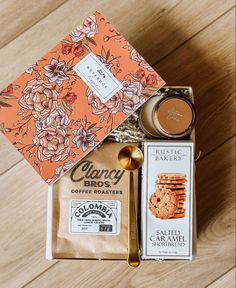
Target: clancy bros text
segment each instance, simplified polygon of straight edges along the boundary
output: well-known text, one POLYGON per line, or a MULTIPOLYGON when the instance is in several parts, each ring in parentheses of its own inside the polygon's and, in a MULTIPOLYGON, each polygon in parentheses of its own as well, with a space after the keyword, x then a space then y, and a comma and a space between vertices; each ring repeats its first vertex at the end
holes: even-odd
POLYGON ((112 185, 114 185, 118 184, 125 172, 125 170, 121 170, 111 169, 112 170, 104 169, 96 169, 93 164, 93 162, 88 160, 85 160, 77 164, 73 170, 72 169, 71 176, 71 180, 74 182, 78 182, 83 181, 85 187, 112 187, 112 185))

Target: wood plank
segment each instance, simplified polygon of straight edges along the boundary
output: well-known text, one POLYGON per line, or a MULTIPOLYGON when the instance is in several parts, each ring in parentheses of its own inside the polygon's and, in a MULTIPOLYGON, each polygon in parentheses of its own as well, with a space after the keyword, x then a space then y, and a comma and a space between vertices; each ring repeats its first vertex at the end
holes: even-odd
MULTIPOLYGON (((60 7, 50 15, 39 22, 16 39, 1 49, 0 54, 1 65, 0 70, 1 77, 0 82, 0 90, 13 80, 30 65, 40 57, 56 43, 59 41, 77 25, 83 21, 86 16, 91 12, 91 8, 101 10, 112 22, 143 55, 152 64, 162 58, 217 18, 234 5, 234 0, 229 0, 223 1, 220 8, 216 5, 214 0, 192 2, 190 6, 188 1, 175 0, 167 1, 163 0, 159 1, 150 1, 149 5, 144 6, 142 0, 123 1, 116 5, 111 6, 107 0, 91 1, 89 6, 85 0, 81 1, 72 0, 60 7), (129 11, 129 13, 124 13, 124 11, 129 11), (211 13, 206 13, 206 11, 211 11, 211 13), (188 25, 191 21, 192 25, 188 25)), ((21 155, 16 153, 15 149, 12 145, 8 145, 8 141, 1 137, 0 144, 5 149, 0 149, 1 167, 0 173, 3 172, 20 160, 21 155), (8 160, 13 158, 12 162, 8 160)), ((176 83, 180 85, 191 84, 192 80, 187 82, 184 78, 178 80, 172 77, 172 68, 169 64, 167 71, 165 61, 162 65, 157 65, 157 71, 161 70, 169 83, 168 84, 176 83)), ((3 5, 2 11, 6 12, 3 5)), ((186 70, 188 75, 188 64, 186 70)), ((206 82, 202 80, 202 85, 206 82)), ((175 59, 173 67, 177 60, 175 59)), ((202 109, 201 105, 198 109, 202 109)))
POLYGON ((0 287, 19 287, 30 280, 36 275, 54 263, 46 261, 44 254, 45 249, 46 215, 46 206, 47 186, 25 161, 22 161, 7 172, 1 177, 0 194, 0 217, 2 225, 0 225, 0 256, 0 287))
POLYGON ((196 129, 197 149, 202 151, 202 156, 214 149, 235 133, 234 117, 235 111, 235 104, 234 95, 235 91, 234 80, 235 75, 234 73, 235 53, 234 49, 235 31, 234 25, 235 19, 235 8, 230 11, 189 41, 183 46, 178 49, 168 57, 159 62, 155 67, 160 73, 169 85, 178 85, 183 84, 193 86, 195 98, 195 102, 198 114, 198 121, 196 129))
MULTIPOLYGON (((96 285, 100 284, 106 287, 115 287, 110 285, 124 287, 124 283, 130 286, 148 287, 144 285, 156 286, 156 281, 160 276, 165 287, 170 287, 163 281, 176 282, 176 273, 181 274, 181 279, 177 279, 177 287, 183 287, 183 283, 179 283, 185 279, 191 284, 194 279, 202 278, 196 287, 203 287, 233 266, 232 249, 234 244, 232 235, 233 225, 233 194, 229 187, 232 183, 233 172, 228 164, 233 158, 229 153, 232 148, 228 142, 198 163, 198 167, 202 174, 198 175, 199 183, 197 188, 199 199, 199 256, 196 262, 191 263, 185 262, 145 263, 137 270, 128 270, 126 263, 65 261, 56 265, 28 285, 34 287, 60 287, 52 285, 54 280, 61 283, 61 287, 73 287, 80 281, 87 287, 95 285, 91 280, 97 279, 96 285), (215 159, 220 159, 217 168, 215 159), (214 175, 222 175, 215 180, 214 175), (108 272, 104 277, 104 271, 108 272), (110 278, 115 278, 109 282, 110 278), (56 279, 48 279, 52 277, 56 279)), ((55 263, 44 260, 45 215, 46 204, 45 185, 24 160, 2 176, 1 181, 1 204, 0 217, 2 225, 0 229, 1 237, 0 243, 1 249, 1 262, 2 287, 12 287, 24 285, 55 263), (8 214, 14 207, 14 213, 10 219, 8 214), (32 192, 32 187, 37 191, 32 192), (19 226, 15 225, 18 220, 19 226)), ((0 69, 3 76, 9 78, 5 84, 12 79, 29 64, 39 57, 56 42, 74 27, 76 18, 76 24, 81 22, 88 11, 88 5, 83 1, 72 1, 67 3, 33 27, 7 45, 9 51, 2 49, 0 55, 2 62, 0 69), (68 21, 61 23, 61 16, 68 16, 68 21), (19 57, 19 51, 23 51, 28 56, 19 57), (43 29, 48 29, 42 36, 43 29), (9 69, 7 74, 3 69, 9 69)), ((132 15, 142 15, 141 20, 132 17, 132 25, 128 25, 130 21, 130 14, 122 15, 125 11, 129 11, 131 1, 125 1, 112 7, 104 0, 95 5, 99 10, 99 5, 105 4, 102 10, 114 16, 109 17, 113 23, 112 17, 118 21, 116 26, 124 25, 123 31, 133 28, 128 37, 132 38, 137 25, 150 20, 148 13, 153 14, 147 5, 143 11, 140 4, 132 15)), ((208 84, 208 73, 197 75, 206 91, 208 86, 214 79, 210 77, 208 84), (202 77, 206 77, 207 81, 202 77)), ((204 59, 208 57, 205 53, 208 42, 196 43, 195 50, 199 45, 204 59)), ((221 43, 219 48, 227 60, 228 48, 224 50, 221 43)), ((154 1, 159 5, 169 5, 174 2, 154 1)), ((173 57, 168 74, 172 72, 176 58, 173 57)), ((10 155, 0 155, 2 161, 8 161, 10 155)), ((181 79, 185 85, 185 79, 192 80, 187 74, 181 79)), ((219 103, 220 94, 216 94, 215 102, 219 103)), ((220 32, 215 44, 217 47, 221 36, 220 32)), ((145 39, 151 45, 153 35, 149 38, 145 39)), ((161 17, 167 17, 170 11, 166 11, 161 17)), ((212 94, 208 99, 210 106, 213 98, 212 94)), ((223 127, 222 122, 218 122, 222 130, 228 130, 223 127)), ((185 25, 182 29, 188 29, 192 25, 185 25)), ((214 59, 224 64, 218 56, 214 59)), ((172 33, 168 36, 170 42, 173 37, 172 33)), ((212 67, 218 68, 217 61, 212 67)), ((216 34, 217 30, 207 30, 216 34)), ((192 12, 195 18, 198 12, 192 12)), ((224 21, 220 29, 228 22, 224 21)), ((141 38, 137 38, 137 43, 141 42, 141 38)), ((217 87, 221 89, 222 81, 217 87)), ((184 53, 179 60, 184 59, 184 53)), ((187 46, 189 48, 194 50, 192 46, 187 46)), ((218 55, 215 48, 213 52, 218 55)), ((202 40, 207 41, 207 36, 202 40)), ((205 59, 203 63, 209 63, 205 59)), ((220 8, 220 13, 224 13, 220 8)), ((214 72, 214 68, 210 72, 214 72)), ((226 74, 230 72, 226 70, 226 74)))
POLYGON ((22 1, 14 0, 1 0, 0 21, 0 27, 4 27, 0 31, 0 48, 1 48, 8 43, 14 39, 22 33, 49 14, 61 5, 67 1, 65 0, 56 0, 52 1, 48 0, 34 1, 33 5, 27 0, 20 0, 22 1))
POLYGON ((235 279, 236 275, 236 271, 235 267, 229 271, 215 281, 207 287, 210 288, 223 288, 221 287, 228 288, 235 288, 236 286, 236 281, 235 279))
POLYGON ((1 133, 0 134, 0 175, 4 173, 4 172, 12 167, 18 162, 22 160, 23 158, 22 154, 12 147, 13 146, 9 140, 1 133))
MULTIPOLYGON (((182 0, 171 9, 169 10, 161 10, 161 14, 152 6, 154 1, 149 5, 153 8, 149 16, 150 18, 153 13, 156 17, 153 19, 147 19, 146 23, 141 22, 139 25, 133 25, 131 42, 141 53, 147 61, 153 65, 155 63, 169 54, 175 49, 180 46, 214 21, 228 10, 235 6, 235 2, 231 0, 221 1, 220 6, 216 5, 215 1, 203 0, 194 1, 182 0)), ((128 29, 124 26, 124 32, 128 29)), ((155 2, 159 5, 159 1, 155 2)), ((145 4, 145 9, 148 7, 145 4)))
POLYGON ((42 56, 46 52, 62 39, 66 35, 72 31, 75 27, 83 22, 87 16, 95 10, 103 11, 107 18, 112 21, 113 24, 127 36, 127 39, 132 38, 137 32, 135 27, 140 27, 144 21, 147 23, 152 23, 156 17, 153 13, 153 8, 157 14, 164 10, 166 14, 177 4, 181 1, 179 0, 174 0, 170 1, 160 0, 157 4, 154 0, 153 6, 145 6, 145 10, 141 0, 123 1, 118 4, 120 5, 110 5, 110 3, 105 0, 91 0, 89 6, 85 0, 79 1, 73 0, 66 3, 51 14, 36 24, 30 29, 26 31, 17 38, 1 49, 0 54, 1 63, 0 70, 1 76, 0 89, 5 87, 9 82, 13 80, 29 66, 42 56), (132 19, 132 25, 127 25, 130 24, 130 19, 132 19), (133 10, 134 5, 138 8, 133 10), (129 13, 124 13, 124 11, 129 11, 129 13), (140 15, 140 11, 143 11, 142 15, 140 15), (21 57, 19 57, 19 52, 20 51, 21 57), (153 15, 150 19, 150 15, 153 15))
POLYGON ((233 191, 234 165, 234 139, 231 139, 218 149, 206 157, 197 164, 197 190, 199 230, 198 241, 198 255, 195 261, 191 262, 178 261, 150 262, 146 261, 141 263, 140 267, 136 269, 128 269, 127 264, 122 262, 99 261, 61 261, 59 262, 27 285, 25 287, 29 288, 44 287, 65 287, 69 288, 76 287, 102 287, 106 288, 113 287, 121 288, 126 287, 139 287, 141 288, 158 286, 163 288, 172 286, 177 287, 189 287, 200 288, 204 287, 216 279, 220 275, 233 267, 235 262, 234 255, 235 241, 234 237, 235 233, 234 195, 233 191), (218 165, 214 165, 217 158, 218 160, 218 165), (215 175, 221 175, 221 177, 215 177, 215 175))
POLYGON ((181 44, 190 38, 221 15, 234 6, 234 0, 229 0, 223 1, 219 10, 214 0, 192 2, 190 6, 188 1, 174 0, 168 1, 162 0, 158 1, 150 1, 149 5, 144 6, 142 0, 136 0, 120 2, 119 5, 115 5, 111 6, 106 0, 91 0, 89 6, 85 0, 79 1, 73 0, 68 2, 28 30, 19 37, 4 47, 0 52, 1 65, 0 70, 2 77, 0 84, 0 89, 5 87, 10 81, 14 80, 17 76, 58 42, 76 26, 81 23, 91 12, 91 8, 99 10, 105 14, 106 16, 147 59, 152 64, 162 58, 181 44), (191 21, 193 25, 185 25, 191 21), (181 23, 181 31, 177 30, 181 23), (209 9, 210 13, 204 13, 209 9), (19 50, 22 54, 19 58, 19 50), (124 13, 124 11, 129 11, 129 13, 124 13), (66 18, 66 22, 61 20, 66 18))

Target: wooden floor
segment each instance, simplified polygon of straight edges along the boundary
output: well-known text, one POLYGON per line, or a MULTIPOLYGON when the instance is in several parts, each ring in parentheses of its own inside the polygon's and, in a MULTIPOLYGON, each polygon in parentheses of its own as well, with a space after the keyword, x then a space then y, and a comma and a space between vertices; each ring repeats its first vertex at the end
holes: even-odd
POLYGON ((228 288, 235 287, 235 258, 234 217, 235 213, 234 184, 234 138, 235 134, 234 123, 234 97, 235 88, 234 84, 235 0, 229 0, 128 0, 111 1, 105 0, 67 0, 0 0, 0 76, 0 91, 5 86, 85 19, 85 17, 97 9, 104 13, 148 61, 159 72, 169 85, 193 85, 196 106, 199 114, 198 124, 196 129, 197 151, 201 151, 201 156, 197 163, 197 210, 198 232, 198 255, 196 260, 192 262, 175 261, 163 262, 145 262, 137 269, 131 269, 123 262, 71 261, 45 261, 46 206, 47 186, 8 141, 0 134, 0 284, 0 288, 23 287, 51 288, 138 287, 166 287, 185 288, 193 287, 228 288))

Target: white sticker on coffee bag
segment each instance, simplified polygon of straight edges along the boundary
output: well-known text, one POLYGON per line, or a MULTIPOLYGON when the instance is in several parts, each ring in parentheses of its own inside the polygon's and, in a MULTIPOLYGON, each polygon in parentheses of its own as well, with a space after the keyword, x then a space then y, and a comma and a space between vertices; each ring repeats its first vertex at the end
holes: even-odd
POLYGON ((116 79, 109 69, 104 65, 107 65, 103 63, 91 52, 83 58, 80 62, 73 67, 73 69, 95 94, 98 96, 102 103, 105 103, 123 87, 121 83, 116 79))
POLYGON ((70 233, 96 235, 118 235, 120 232, 120 221, 121 205, 120 201, 97 200, 74 199, 70 201, 70 218, 69 225, 70 233))

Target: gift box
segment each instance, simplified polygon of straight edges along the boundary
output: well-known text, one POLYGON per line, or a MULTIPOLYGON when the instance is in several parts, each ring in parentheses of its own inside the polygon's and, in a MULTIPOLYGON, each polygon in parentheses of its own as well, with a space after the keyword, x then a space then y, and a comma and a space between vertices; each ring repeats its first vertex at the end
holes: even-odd
MULTIPOLYGON (((82 201, 82 206, 94 201, 102 201, 106 200, 113 201, 127 201, 128 197, 128 191, 127 178, 123 179, 124 187, 121 192, 115 195, 117 189, 116 182, 110 183, 111 179, 107 183, 103 176, 99 176, 104 166, 98 162, 94 163, 94 158, 101 159, 105 158, 110 163, 106 168, 116 174, 118 165, 118 150, 132 142, 143 150, 144 156, 144 162, 139 172, 139 178, 135 177, 136 207, 138 223, 139 245, 141 261, 166 260, 175 260, 179 259, 192 260, 196 254, 196 211, 195 188, 195 167, 194 160, 195 140, 194 131, 184 140, 172 140, 157 138, 149 139, 141 129, 140 120, 140 108, 112 132, 103 144, 84 159, 90 163, 91 169, 82 162, 78 164, 78 174, 75 178, 73 168, 54 185, 49 186, 48 195, 47 240, 46 259, 71 259, 126 260, 128 256, 128 211, 127 202, 123 203, 120 212, 123 218, 120 223, 123 233, 115 235, 109 235, 110 232, 104 231, 97 232, 99 228, 94 232, 94 226, 93 219, 81 220, 83 213, 89 213, 94 209, 93 202, 91 207, 81 211, 75 224, 77 232, 70 232, 73 219, 70 213, 71 207, 71 202, 78 200, 82 201), (178 191, 174 199, 175 211, 170 215, 158 215, 154 207, 150 207, 149 199, 151 195, 148 191, 154 192, 154 184, 152 174, 159 175, 164 172, 176 172, 173 179, 161 180, 159 185, 174 185, 174 192, 178 191), (168 152, 167 159, 153 160, 157 156, 146 149, 149 144, 158 146, 163 150, 170 146, 178 152, 168 152), (109 157, 107 147, 112 143, 118 145, 109 157), (157 228, 165 234, 167 230, 172 235, 157 235, 157 228), (93 245, 82 248, 88 242, 92 241, 93 245), (121 236, 123 240, 121 247, 119 240, 121 236), (180 173, 184 173, 184 177, 178 177, 180 173), (156 249, 162 245, 161 249, 163 253, 156 249), (112 200, 109 193, 114 193, 112 200), (148 161, 150 167, 148 172, 147 167, 148 161), (151 235, 152 243, 148 241, 151 235), (149 233, 146 229, 149 224, 149 233), (92 232, 86 233, 91 228, 92 232), (89 225, 84 227, 85 223, 89 225), (111 248, 113 253, 109 252, 111 248)), ((155 97, 160 98, 164 95, 180 94, 194 101, 192 87, 179 87, 173 86, 161 88, 155 97)), ((96 224, 104 226, 102 221, 94 217, 96 224)))
MULTIPOLYGON (((140 107, 152 96, 170 92, 179 93, 193 100, 192 87, 166 87, 157 92, 166 83, 162 79, 144 59, 112 25, 104 17, 100 12, 95 12, 40 59, 30 67, 18 78, 0 92, 0 130, 12 143, 42 178, 49 184, 48 203, 47 236, 47 259, 127 259, 128 242, 126 236, 130 228, 127 221, 127 202, 124 195, 125 189, 121 188, 117 189, 112 187, 117 184, 112 177, 121 170, 110 167, 110 173, 105 169, 101 172, 98 167, 92 167, 89 159, 85 166, 80 166, 84 158, 104 141, 109 135, 109 141, 120 142, 135 142, 139 147, 146 140, 146 136, 142 129, 139 119, 140 107), (78 191, 93 191, 97 196, 93 199, 88 199, 84 196, 71 198, 63 194, 63 201, 55 204, 54 198, 56 192, 61 198, 60 193, 54 191, 54 187, 66 187, 70 180, 74 170, 79 165, 83 172, 90 171, 92 175, 88 181, 84 182, 84 186, 105 185, 105 189, 78 189, 78 191), (92 246, 90 251, 77 250, 73 243, 75 238, 83 240, 80 235, 85 234, 98 236, 102 234, 101 246, 97 246, 100 240, 92 246), (63 218, 68 218, 56 234, 52 232, 59 222, 53 222, 57 216, 60 222, 63 218), (117 197, 111 201, 99 191, 113 191, 117 197), (114 236, 114 242, 110 241, 109 251, 106 251, 104 243, 114 236), (112 243, 116 243, 119 248, 118 253, 113 253, 112 243), (100 172, 103 176, 98 181, 92 179, 97 177, 100 172), (58 235, 60 239, 57 246, 53 248, 58 235), (54 214, 55 209, 63 212, 54 214), (100 255, 95 252, 100 248, 100 255), (67 249, 65 253, 63 246, 67 249)), ((195 253, 195 204, 194 173, 190 175, 192 183, 189 224, 188 228, 191 235, 188 240, 191 248, 190 260, 195 253)), ((139 232, 146 231, 141 227, 140 214, 141 208, 148 204, 136 194, 138 203, 138 216, 139 232)), ((136 172, 135 186, 141 188, 142 178, 139 172, 139 179, 136 172)), ((193 131, 186 139, 192 142, 193 150, 195 141, 193 131)), ((139 246, 143 260, 148 257, 144 255, 141 241, 139 246)), ((112 161, 117 161, 115 154, 109 156, 112 161)), ((69 193, 85 193, 83 192, 72 192, 72 187, 69 193)), ((87 237, 87 241, 91 241, 91 237, 87 237)), ((86 240, 80 248, 86 245, 86 240)), ((181 257, 171 257, 176 260, 181 257)), ((161 256, 155 259, 162 260, 161 256)), ((177 111, 171 112, 173 116, 177 111)), ((180 143, 181 139, 174 142, 180 143)))
POLYGON ((141 106, 147 99, 155 94, 165 83, 162 79, 143 58, 113 26, 104 17, 101 13, 95 12, 67 36, 40 59, 30 67, 18 78, 0 92, 0 129, 42 178, 49 184, 54 183, 102 141, 121 123, 141 106))

